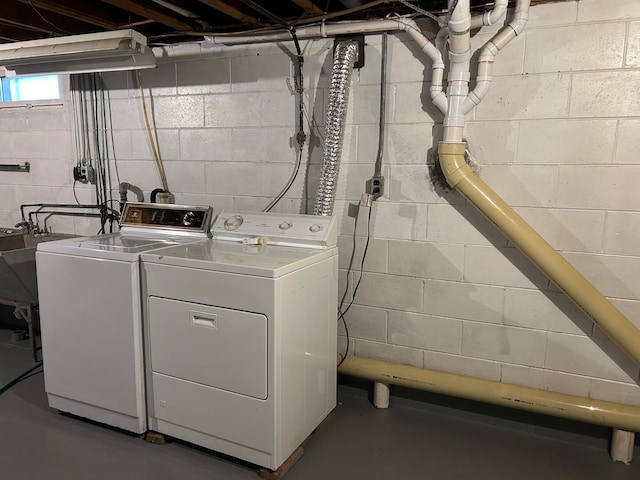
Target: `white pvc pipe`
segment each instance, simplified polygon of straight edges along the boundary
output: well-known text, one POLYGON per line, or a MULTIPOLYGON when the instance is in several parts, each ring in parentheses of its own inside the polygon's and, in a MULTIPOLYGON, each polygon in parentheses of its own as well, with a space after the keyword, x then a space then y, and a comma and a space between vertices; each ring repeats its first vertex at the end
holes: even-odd
MULTIPOLYGON (((462 142, 465 120, 462 108, 464 100, 468 94, 470 76, 469 71, 469 66, 471 54, 470 37, 471 22, 470 7, 470 0, 459 0, 456 7, 451 16, 448 27, 449 31, 449 50, 450 68, 447 80, 447 93, 448 109, 444 121, 444 142, 462 142)), ((453 0, 449 0, 449 8, 452 7, 453 0)))
POLYGON ((492 80, 492 74, 494 58, 507 44, 523 31, 525 25, 528 19, 528 13, 530 4, 530 0, 518 0, 516 6, 513 20, 496 34, 484 47, 480 54, 478 61, 478 69, 475 86, 464 101, 462 108, 464 114, 469 112, 480 103, 488 91, 492 80))
POLYGON ((447 98, 443 90, 443 81, 445 65, 442 56, 442 51, 429 41, 419 28, 414 20, 402 17, 398 20, 404 25, 404 29, 430 59, 432 63, 432 74, 430 90, 430 95, 433 103, 442 113, 446 114, 448 110, 448 105, 447 98))
MULTIPOLYGON (((325 38, 339 35, 377 33, 385 31, 392 31, 405 30, 405 24, 398 19, 386 19, 382 20, 353 21, 298 27, 295 31, 298 39, 321 38, 325 38)), ((292 37, 290 33, 284 31, 280 33, 275 33, 235 36, 205 36, 206 40, 214 44, 231 45, 273 42, 292 41, 292 37)))
MULTIPOLYGON (((485 13, 471 16, 470 27, 472 31, 483 26, 491 25, 502 19, 505 14, 508 0, 497 0, 493 9, 485 13), (502 6, 504 3, 504 9, 502 6)), ((444 26, 439 31, 436 37, 435 44, 436 48, 444 55, 444 46, 449 33, 448 27, 444 26)))
POLYGON ((506 13, 508 4, 508 0, 495 0, 493 9, 481 15, 479 15, 482 19, 482 25, 488 26, 496 23, 502 19, 506 13))
MULTIPOLYGON (((447 114, 447 99, 443 90, 444 63, 441 52, 428 39, 412 19, 405 17, 400 17, 392 19, 346 22, 342 22, 296 28, 297 39, 322 38, 348 34, 360 34, 375 33, 387 31, 406 31, 422 50, 430 59, 432 63, 432 75, 430 91, 432 101, 443 113, 447 114)), ((292 36, 288 31, 279 33, 263 34, 230 37, 226 36, 210 36, 204 37, 210 42, 215 44, 232 45, 272 42, 292 41, 292 36)))

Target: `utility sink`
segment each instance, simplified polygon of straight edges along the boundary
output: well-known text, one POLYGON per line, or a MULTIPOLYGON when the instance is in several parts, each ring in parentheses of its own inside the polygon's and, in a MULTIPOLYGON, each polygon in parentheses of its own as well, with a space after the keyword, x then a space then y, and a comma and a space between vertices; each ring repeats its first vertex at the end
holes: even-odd
POLYGON ((35 256, 37 244, 41 242, 73 237, 75 235, 57 234, 44 234, 40 235, 28 234, 16 229, 0 228, 0 304, 15 306, 14 315, 19 318, 23 318, 27 323, 34 362, 38 359, 34 324, 38 319, 37 311, 38 297, 36 274, 36 261, 35 256))
POLYGON ((25 234, 22 230, 4 228, 0 228, 0 252, 17 249, 26 247, 25 246, 24 238, 25 234))
POLYGON ((41 235, 27 234, 19 230, 14 229, 0 228, 0 302, 14 304, 22 303, 32 305, 38 302, 36 275, 35 253, 37 244, 41 242, 73 237, 75 235, 59 234, 45 234, 41 235))

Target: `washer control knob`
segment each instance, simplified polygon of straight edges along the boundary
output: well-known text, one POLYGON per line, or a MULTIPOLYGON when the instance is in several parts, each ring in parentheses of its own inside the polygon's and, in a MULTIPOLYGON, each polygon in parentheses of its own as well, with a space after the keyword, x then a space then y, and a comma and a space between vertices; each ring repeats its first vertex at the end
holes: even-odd
POLYGON ((242 216, 238 215, 234 215, 229 217, 224 221, 224 228, 227 230, 232 231, 237 229, 243 224, 243 220, 242 216))
POLYGON ((184 226, 192 226, 196 223, 197 219, 197 218, 194 212, 187 212, 183 215, 182 222, 184 226))
POLYGON ((292 226, 293 225, 289 222, 283 222, 279 224, 279 228, 284 231, 290 229, 292 226))
POLYGON ((309 227, 309 230, 314 233, 319 232, 321 229, 322 231, 322 226, 318 224, 314 224, 309 227))

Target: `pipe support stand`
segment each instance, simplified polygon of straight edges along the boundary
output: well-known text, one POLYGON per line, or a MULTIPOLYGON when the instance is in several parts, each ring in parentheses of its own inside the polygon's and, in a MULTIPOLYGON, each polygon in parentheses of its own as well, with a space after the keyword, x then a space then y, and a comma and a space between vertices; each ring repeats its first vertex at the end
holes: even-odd
POLYGON ((390 398, 390 385, 387 383, 385 383, 374 381, 373 398, 373 403, 375 407, 381 409, 385 409, 389 408, 390 398))
POLYGON ((622 462, 626 464, 630 464, 633 458, 635 433, 630 431, 614 428, 612 432, 612 438, 610 448, 610 453, 612 460, 622 462))

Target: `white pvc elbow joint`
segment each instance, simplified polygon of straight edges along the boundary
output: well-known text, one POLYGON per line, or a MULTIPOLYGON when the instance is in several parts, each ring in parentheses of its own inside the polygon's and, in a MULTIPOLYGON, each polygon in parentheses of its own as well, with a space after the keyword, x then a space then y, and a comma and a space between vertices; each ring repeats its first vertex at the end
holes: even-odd
POLYGON ((529 12, 521 12, 515 14, 513 20, 510 25, 513 29, 516 35, 516 36, 523 32, 525 26, 528 20, 529 16, 529 12))

